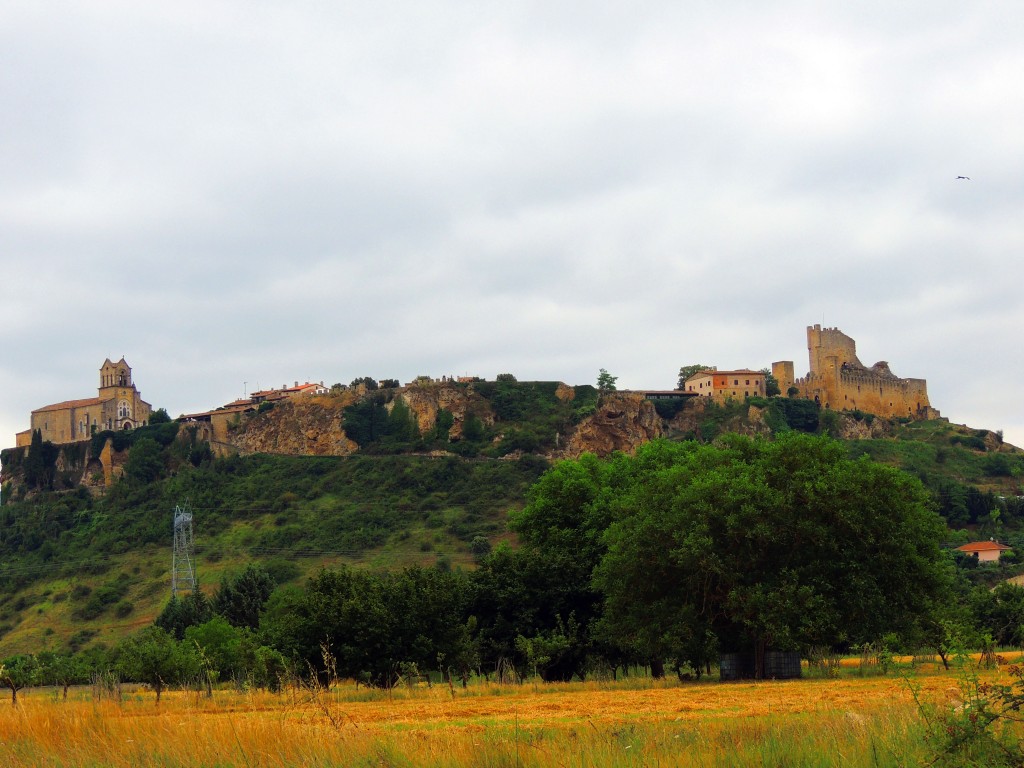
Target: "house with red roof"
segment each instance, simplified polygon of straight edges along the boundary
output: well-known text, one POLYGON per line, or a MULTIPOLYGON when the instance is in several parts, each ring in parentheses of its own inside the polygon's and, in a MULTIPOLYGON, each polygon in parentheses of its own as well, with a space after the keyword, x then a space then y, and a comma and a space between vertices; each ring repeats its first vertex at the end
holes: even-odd
POLYGON ((720 403, 729 400, 742 400, 748 397, 764 397, 766 390, 765 372, 746 369, 728 371, 713 369, 708 369, 692 375, 685 381, 684 390, 686 394, 713 398, 720 403))
POLYGON ((1008 546, 992 540, 984 541, 973 542, 957 547, 957 550, 976 557, 981 562, 991 562, 999 560, 1003 552, 1012 548, 1008 546))

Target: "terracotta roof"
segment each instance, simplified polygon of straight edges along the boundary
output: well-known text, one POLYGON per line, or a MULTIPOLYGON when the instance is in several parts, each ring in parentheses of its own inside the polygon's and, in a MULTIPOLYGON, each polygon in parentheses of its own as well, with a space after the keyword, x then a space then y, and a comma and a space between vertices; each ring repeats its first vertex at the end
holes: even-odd
POLYGON ((310 388, 316 388, 322 386, 321 384, 307 382, 297 386, 287 387, 280 389, 263 390, 252 393, 251 397, 266 396, 283 393, 295 393, 302 392, 310 388))
POLYGON ((258 405, 248 400, 240 400, 215 409, 210 411, 186 414, 182 414, 179 418, 185 420, 206 418, 216 414, 234 413, 241 412, 248 410, 254 410, 258 405))
POLYGON ((632 393, 636 393, 646 395, 669 395, 681 397, 688 397, 696 393, 689 392, 682 390, 660 390, 646 389, 644 390, 619 390, 619 392, 632 393))
POLYGON ((973 542, 957 547, 957 550, 965 552, 997 551, 1007 550, 1011 548, 1009 546, 993 541, 981 541, 977 542, 973 542))
POLYGON ((100 398, 92 398, 66 401, 49 405, 33 410, 32 413, 62 410, 84 407, 92 405, 97 405, 107 401, 111 398, 100 398))
POLYGON ((688 378, 694 378, 698 376, 705 375, 760 375, 762 376, 767 375, 762 371, 757 371, 748 369, 730 370, 722 370, 706 369, 693 374, 688 378))

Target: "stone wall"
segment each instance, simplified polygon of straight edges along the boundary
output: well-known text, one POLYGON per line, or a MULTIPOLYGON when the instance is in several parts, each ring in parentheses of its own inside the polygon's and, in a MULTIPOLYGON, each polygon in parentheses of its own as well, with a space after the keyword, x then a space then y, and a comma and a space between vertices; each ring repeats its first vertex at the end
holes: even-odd
POLYGON ((855 341, 837 329, 814 325, 807 328, 810 371, 806 377, 792 380, 792 363, 788 361, 773 362, 773 373, 779 381, 783 395, 791 387, 796 387, 801 397, 816 400, 822 407, 837 410, 858 410, 884 417, 937 418, 939 413, 930 406, 925 379, 901 378, 894 375, 885 361, 881 361, 868 368, 857 358, 855 341))

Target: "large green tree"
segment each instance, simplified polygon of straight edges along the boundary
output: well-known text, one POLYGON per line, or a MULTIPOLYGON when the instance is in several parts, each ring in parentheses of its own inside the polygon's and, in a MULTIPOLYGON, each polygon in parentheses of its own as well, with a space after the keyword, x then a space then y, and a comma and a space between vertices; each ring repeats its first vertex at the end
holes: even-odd
POLYGON ((612 375, 605 369, 601 367, 597 380, 597 388, 599 393, 604 393, 616 390, 616 382, 618 377, 612 375))
POLYGON ((280 589, 273 595, 261 620, 261 634, 302 672, 315 673, 328 681, 333 674, 365 681, 375 686, 390 687, 396 683, 405 665, 415 665, 419 670, 456 668, 460 674, 471 659, 468 628, 464 619, 467 594, 465 578, 461 573, 415 568, 396 573, 344 569, 320 572, 302 589, 280 589), (328 656, 333 661, 334 669, 324 667, 328 656))
POLYGON ((600 615, 603 596, 592 584, 592 573, 606 552, 605 532, 615 517, 624 489, 630 487, 636 475, 660 460, 658 449, 646 450, 642 461, 619 453, 606 460, 587 453, 575 461, 560 462, 540 478, 530 491, 526 508, 511 515, 510 526, 517 534, 522 545, 517 552, 496 552, 475 575, 479 588, 474 609, 480 623, 481 645, 485 663, 495 664, 499 658, 514 659, 520 668, 533 667, 548 680, 566 680, 574 675, 583 678, 590 663, 601 662, 613 668, 628 662, 654 661, 656 671, 658 660, 636 657, 629 650, 605 643, 592 632, 600 615), (530 663, 527 655, 538 648, 553 649, 542 664, 530 663))
POLYGON ((686 380, 697 373, 706 370, 713 370, 715 366, 710 366, 698 363, 689 365, 681 366, 677 376, 677 390, 684 390, 686 380))
POLYGON ((639 450, 635 461, 643 465, 653 452, 661 458, 617 490, 616 515, 606 533, 607 550, 595 572, 595 584, 606 596, 603 630, 617 643, 634 645, 651 654, 674 654, 680 662, 703 663, 716 641, 723 650, 753 650, 760 674, 766 648, 793 649, 822 644, 836 646, 876 639, 888 633, 918 636, 927 610, 948 586, 948 563, 938 548, 944 529, 919 481, 897 470, 865 459, 849 460, 842 445, 825 438, 790 433, 774 442, 731 435, 715 445, 654 443, 639 450))
POLYGON ((17 691, 34 684, 38 681, 39 665, 35 656, 30 654, 21 654, 6 658, 0 664, 0 685, 8 688, 11 692, 12 705, 17 705, 17 691))
POLYGON ((154 690, 158 704, 165 687, 199 677, 201 665, 195 646, 177 642, 174 637, 158 626, 148 626, 120 645, 119 668, 127 679, 148 684, 154 690))
POLYGON ((88 682, 90 671, 89 665, 82 656, 48 651, 43 651, 38 656, 38 683, 56 686, 62 688, 62 698, 66 700, 70 686, 88 682))
POLYGON ((251 563, 239 574, 233 577, 224 576, 212 601, 212 608, 214 612, 221 615, 233 626, 254 629, 258 628, 260 616, 267 601, 276 586, 274 580, 260 564, 251 563))

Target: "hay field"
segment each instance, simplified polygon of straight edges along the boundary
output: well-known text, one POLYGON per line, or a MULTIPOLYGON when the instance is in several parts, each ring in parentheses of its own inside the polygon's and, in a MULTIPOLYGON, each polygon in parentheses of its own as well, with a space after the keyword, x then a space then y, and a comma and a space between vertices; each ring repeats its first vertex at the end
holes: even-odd
MULTIPOLYGON (((807 765, 838 766, 918 764, 924 757, 921 722, 907 681, 889 677, 849 677, 778 682, 684 683, 642 679, 584 684, 500 686, 483 683, 466 689, 437 686, 383 692, 342 684, 329 691, 292 688, 280 694, 215 691, 211 699, 194 692, 170 692, 157 706, 152 693, 140 690, 125 693, 121 701, 93 701, 89 689, 74 691, 66 703, 51 690, 23 691, 15 708, 0 699, 0 766, 26 766, 444 766, 807 765)), ((950 701, 956 697, 956 676, 936 671, 918 675, 913 682, 930 701, 950 701)))

